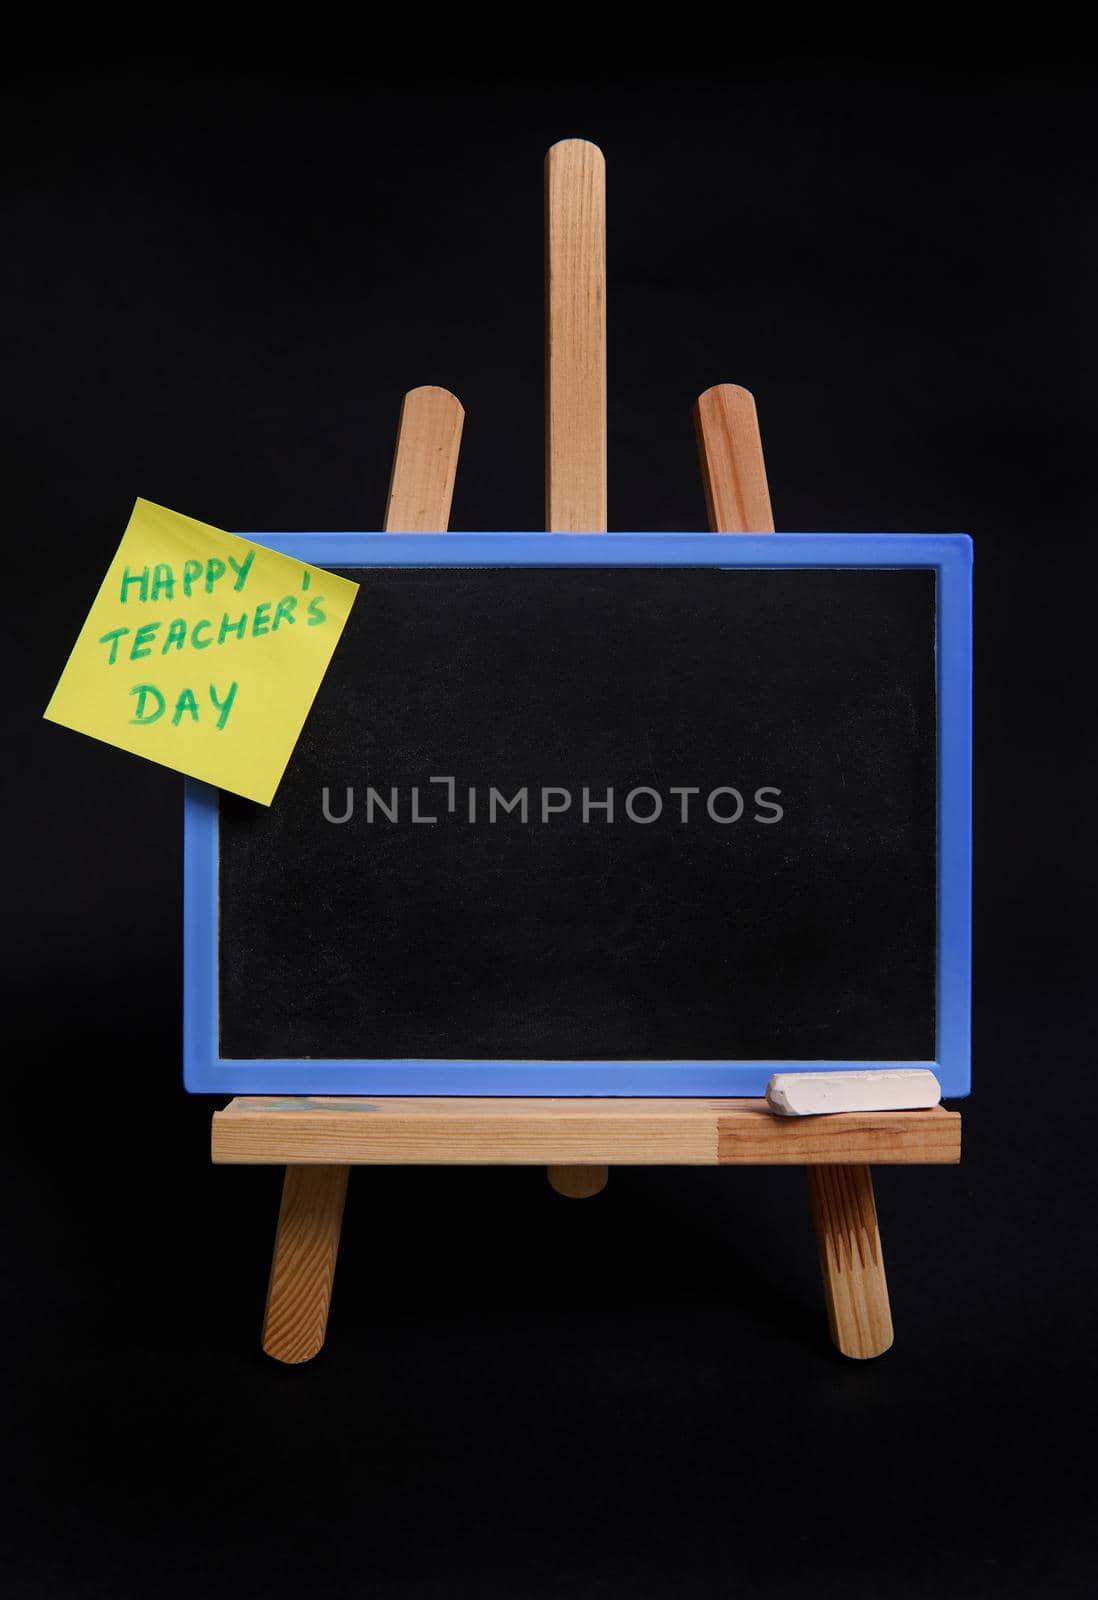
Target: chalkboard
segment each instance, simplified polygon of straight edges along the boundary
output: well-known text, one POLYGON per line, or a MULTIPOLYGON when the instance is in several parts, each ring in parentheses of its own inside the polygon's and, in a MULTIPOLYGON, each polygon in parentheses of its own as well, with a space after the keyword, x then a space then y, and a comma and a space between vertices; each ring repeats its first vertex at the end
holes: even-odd
POLYGON ((187 1084, 231 1092, 758 1094, 778 1068, 929 1063, 954 1095, 968 1089, 968 541, 961 536, 311 536, 260 540, 356 579, 361 592, 272 807, 195 787, 189 799, 187 1084))

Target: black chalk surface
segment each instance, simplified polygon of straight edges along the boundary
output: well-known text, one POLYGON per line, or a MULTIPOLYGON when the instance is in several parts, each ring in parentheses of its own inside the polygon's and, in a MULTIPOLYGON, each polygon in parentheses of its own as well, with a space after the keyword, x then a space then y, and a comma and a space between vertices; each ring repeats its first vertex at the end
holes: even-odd
POLYGON ((220 1043, 223 1057, 719 1060, 933 1060, 935 1055, 935 777, 934 574, 931 570, 559 568, 347 569, 361 587, 349 623, 271 808, 220 795, 220 1043))

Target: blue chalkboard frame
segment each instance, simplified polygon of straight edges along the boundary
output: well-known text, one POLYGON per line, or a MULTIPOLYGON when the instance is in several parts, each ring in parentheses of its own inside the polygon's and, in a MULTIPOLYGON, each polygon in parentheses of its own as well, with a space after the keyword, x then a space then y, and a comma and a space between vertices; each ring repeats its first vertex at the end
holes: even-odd
POLYGON ((964 1096, 970 1089, 972 542, 965 534, 789 534, 724 536, 708 534, 448 534, 280 533, 249 536, 254 542, 322 567, 623 566, 746 568, 918 568, 936 571, 936 662, 938 718, 937 1031, 935 1061, 631 1061, 226 1059, 220 1056, 218 1004, 218 791, 194 780, 186 784, 184 834, 184 1082, 190 1092, 231 1094, 621 1096, 761 1096, 773 1072, 920 1066, 935 1070, 946 1096, 964 1096))

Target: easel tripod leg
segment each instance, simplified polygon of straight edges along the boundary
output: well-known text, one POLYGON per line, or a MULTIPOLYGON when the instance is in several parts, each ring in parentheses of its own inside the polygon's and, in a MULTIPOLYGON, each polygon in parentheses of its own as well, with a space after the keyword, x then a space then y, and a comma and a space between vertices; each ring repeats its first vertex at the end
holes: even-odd
POLYGON ((261 1344, 267 1354, 285 1363, 301 1363, 315 1356, 324 1343, 349 1173, 347 1165, 293 1165, 286 1167, 261 1344))
POLYGON ((608 1171, 606 1165, 549 1165, 546 1170, 550 1185, 557 1193, 569 1198, 587 1198, 599 1193, 607 1185, 608 1171))
MULTIPOLYGON (((605 161, 601 151, 588 141, 572 138, 555 143, 547 153, 545 167, 546 379, 546 424, 545 443, 546 529, 552 533, 607 531, 607 450, 605 161)), ((608 1174, 606 1165, 549 1164, 547 1178, 555 1192, 570 1198, 588 1198, 606 1187, 608 1174)))
POLYGON ((807 1170, 831 1340, 843 1354, 859 1360, 883 1354, 893 1343, 893 1330, 870 1169, 867 1165, 808 1166, 807 1170))

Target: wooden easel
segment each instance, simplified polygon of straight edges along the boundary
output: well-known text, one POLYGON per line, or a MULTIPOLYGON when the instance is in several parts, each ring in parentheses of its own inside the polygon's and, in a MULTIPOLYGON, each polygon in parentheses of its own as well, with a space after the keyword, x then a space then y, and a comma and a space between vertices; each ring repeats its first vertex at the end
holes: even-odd
MULTIPOLYGON (((941 1109, 786 1119, 772 1115, 760 1099, 280 1098, 240 1097, 212 1117, 212 1158, 215 1163, 286 1165, 263 1332, 263 1350, 281 1362, 302 1363, 318 1353, 324 1341, 349 1172, 354 1164, 546 1165, 554 1190, 581 1199, 603 1189, 609 1165, 798 1165, 806 1167, 832 1341, 848 1357, 881 1355, 892 1343, 892 1326, 870 1170, 871 1164, 954 1164, 960 1157, 960 1115, 941 1109)), ((551 533, 606 531, 605 166, 600 150, 585 141, 570 140, 551 147, 546 160, 547 522, 551 533)), ((719 385, 700 395, 695 418, 710 530, 716 534, 774 531, 755 405, 749 393, 733 385, 719 385)), ((464 413, 455 396, 428 386, 408 392, 403 403, 385 519, 385 531, 444 532, 448 526, 464 413)))

